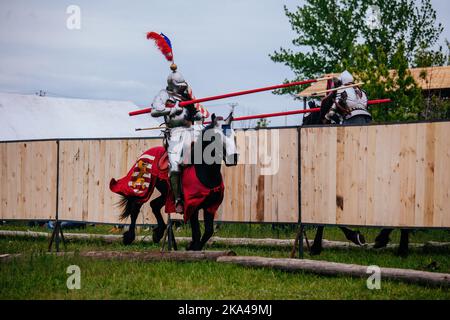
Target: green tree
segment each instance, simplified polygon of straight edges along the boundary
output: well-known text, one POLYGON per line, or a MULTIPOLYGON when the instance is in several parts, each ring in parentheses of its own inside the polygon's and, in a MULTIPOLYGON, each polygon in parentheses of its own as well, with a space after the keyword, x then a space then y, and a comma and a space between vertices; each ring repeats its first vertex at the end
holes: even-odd
MULTIPOLYGON (((443 29, 442 25, 436 22, 436 13, 429 0, 418 1, 410 0, 307 0, 305 5, 291 12, 285 5, 284 9, 293 30, 297 33, 297 37, 291 43, 301 49, 297 51, 281 48, 269 56, 275 63, 282 63, 291 68, 295 75, 295 80, 319 76, 325 73, 338 72, 343 70, 345 60, 360 53, 360 46, 363 45, 365 51, 373 62, 379 61, 385 67, 389 69, 397 68, 398 53, 403 52, 406 63, 410 66, 420 50, 426 50, 436 44, 443 29), (373 8, 378 21, 375 27, 371 24, 367 13, 373 8)), ((297 92, 298 88, 287 88, 275 92, 279 94, 293 93, 297 92)))
MULTIPOLYGON (((432 80, 433 74, 424 70, 420 75, 421 79, 425 82, 424 99, 424 107, 421 113, 421 117, 429 120, 446 119, 450 119, 450 101, 447 99, 443 99, 438 95, 439 93, 433 90, 428 87, 432 80)), ((450 44, 448 40, 446 40, 446 53, 443 52, 442 47, 438 50, 424 49, 418 52, 415 57, 414 64, 415 67, 430 67, 446 65, 450 65, 450 44)))
POLYGON ((376 58, 370 54, 369 49, 367 45, 360 45, 355 47, 351 57, 343 60, 344 67, 354 74, 359 80, 365 83, 363 87, 370 98, 390 98, 393 103, 374 107, 370 110, 375 121, 379 121, 383 122, 392 120, 401 121, 415 120, 419 119, 424 105, 424 101, 421 90, 415 82, 408 69, 408 60, 405 53, 405 46, 401 43, 392 56, 390 64, 395 68, 388 68, 387 63, 387 55, 381 47, 377 51, 376 58))

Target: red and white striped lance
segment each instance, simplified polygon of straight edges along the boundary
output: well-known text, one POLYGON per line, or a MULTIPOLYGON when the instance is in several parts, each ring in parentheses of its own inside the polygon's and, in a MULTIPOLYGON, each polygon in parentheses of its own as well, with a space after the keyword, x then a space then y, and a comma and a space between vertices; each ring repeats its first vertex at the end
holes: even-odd
MULTIPOLYGON (((303 85, 312 83, 332 79, 329 77, 324 77, 326 78, 313 79, 276 85, 254 89, 241 91, 225 94, 203 98, 195 99, 187 101, 180 102, 179 105, 181 107, 192 104, 222 99, 243 95, 245 95, 259 92, 268 91, 284 88, 295 86, 303 85)), ((133 116, 143 114, 150 113, 152 109, 150 108, 147 108, 139 110, 130 112, 128 116, 133 116)))
MULTIPOLYGON (((304 109, 295 110, 280 112, 251 115, 238 117, 233 118, 233 121, 240 121, 265 118, 274 117, 286 116, 291 115, 309 113, 320 112, 320 107, 316 107, 318 108, 304 109)), ((376 99, 374 100, 369 100, 367 105, 373 105, 389 103, 393 101, 390 99, 376 99)), ((144 128, 139 128, 135 131, 148 130, 153 130, 162 129, 166 126, 158 126, 160 127, 144 128)), ((209 121, 205 121, 204 124, 208 124, 212 122, 209 121)))
MULTIPOLYGON (((233 118, 233 121, 241 121, 255 119, 284 116, 291 115, 309 113, 318 112, 320 111, 320 107, 316 107, 318 108, 304 109, 296 110, 281 112, 273 113, 269 113, 253 115, 244 116, 233 118)), ((368 105, 373 105, 387 103, 391 102, 391 99, 378 99, 374 100, 370 100, 368 101, 368 105)))

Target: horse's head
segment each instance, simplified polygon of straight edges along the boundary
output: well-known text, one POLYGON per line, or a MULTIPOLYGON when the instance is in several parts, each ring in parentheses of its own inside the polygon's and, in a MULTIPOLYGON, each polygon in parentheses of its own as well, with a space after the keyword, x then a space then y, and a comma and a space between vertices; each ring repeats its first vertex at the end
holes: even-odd
POLYGON ((225 121, 222 117, 217 117, 214 113, 211 116, 211 123, 204 128, 201 133, 203 160, 206 164, 213 164, 211 163, 221 164, 222 160, 224 161, 227 166, 236 166, 238 161, 238 156, 235 133, 231 126, 232 118, 231 114, 225 121))

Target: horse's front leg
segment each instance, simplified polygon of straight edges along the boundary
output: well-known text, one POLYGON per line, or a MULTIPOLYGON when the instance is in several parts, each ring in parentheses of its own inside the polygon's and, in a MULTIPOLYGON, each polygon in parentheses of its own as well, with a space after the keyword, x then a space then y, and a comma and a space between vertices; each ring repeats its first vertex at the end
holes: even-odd
POLYGON ((200 251, 202 246, 201 245, 201 240, 200 242, 201 234, 200 225, 198 217, 199 213, 199 210, 196 210, 191 216, 189 220, 191 225, 192 235, 192 240, 190 244, 188 245, 187 250, 189 250, 200 251))
POLYGON ((311 247, 310 251, 311 255, 319 255, 323 249, 322 248, 322 242, 324 226, 318 226, 317 229, 313 244, 311 247))
POLYGON ((209 212, 205 209, 204 210, 204 218, 205 230, 203 235, 201 239, 201 249, 203 249, 203 248, 208 241, 212 236, 214 232, 214 214, 209 212))
POLYGON ((393 230, 392 228, 385 228, 383 229, 382 229, 375 239, 375 241, 374 248, 379 249, 377 248, 382 248, 386 247, 389 242, 390 242, 390 238, 389 237, 393 230))
POLYGON ((123 237, 123 244, 126 245, 130 245, 135 239, 135 230, 137 218, 139 214, 142 204, 140 204, 133 200, 131 200, 129 208, 130 212, 130 217, 131 221, 130 226, 128 231, 124 232, 123 237))
POLYGON ((152 239, 154 243, 159 243, 162 238, 167 227, 163 217, 162 216, 161 211, 165 204, 168 191, 167 185, 163 180, 159 180, 156 184, 156 188, 161 194, 160 196, 152 200, 150 203, 151 208, 157 222, 157 227, 153 229, 152 235, 152 239))
POLYGON ((409 232, 411 232, 407 229, 401 229, 400 244, 399 243, 398 254, 400 256, 405 257, 408 255, 409 239, 409 232))

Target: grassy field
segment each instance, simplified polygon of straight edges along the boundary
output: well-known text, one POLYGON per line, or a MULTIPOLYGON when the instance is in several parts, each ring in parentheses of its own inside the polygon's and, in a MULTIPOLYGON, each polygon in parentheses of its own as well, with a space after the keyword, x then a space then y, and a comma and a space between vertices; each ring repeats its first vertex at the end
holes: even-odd
MULTIPOLYGON (((55 257, 46 255, 47 239, 42 239, 0 237, 0 253, 25 253, 25 257, 0 264, 0 299, 450 299, 450 290, 445 288, 435 288, 382 280, 381 290, 367 290, 365 279, 345 277, 327 277, 304 273, 288 273, 276 270, 246 268, 234 265, 224 265, 211 262, 180 263, 172 262, 121 262, 92 260, 78 256, 55 257), (68 290, 66 286, 67 275, 66 268, 70 265, 78 265, 81 270, 81 290, 68 290)), ((450 272, 450 251, 425 252, 421 249, 412 250, 408 258, 399 258, 392 249, 379 251, 358 249, 344 250, 326 250, 319 256, 309 258, 340 262, 416 269, 437 272, 450 272)), ((288 228, 273 228, 269 225, 221 225, 216 234, 217 236, 291 238, 295 235, 295 231, 288 228)), ((157 246, 146 243, 138 243, 126 248, 119 243, 106 244, 100 241, 70 241, 67 246, 67 251, 104 250, 158 250, 157 246)), ((250 255, 276 257, 288 257, 290 249, 259 247, 216 246, 208 248, 213 250, 231 249, 240 255, 250 255)), ((450 241, 450 233, 446 231, 416 232, 412 237, 411 242, 438 241, 450 241)), ((324 236, 331 240, 345 240, 338 228, 327 228, 324 236)), ((84 232, 107 233, 112 226, 90 226, 84 230, 75 230, 72 232, 84 232)), ((38 227, 30 228, 21 224, 8 224, 0 229, 46 231, 38 227)), ((378 230, 364 229, 368 241, 372 242, 378 230)), ((175 235, 189 235, 189 229, 182 226, 175 235)), ((395 231, 393 235, 393 242, 398 241, 399 232, 395 231)), ((314 230, 309 230, 308 236, 313 237, 314 230)))

